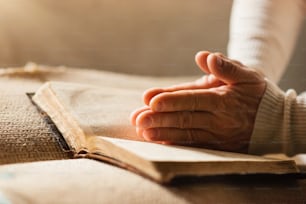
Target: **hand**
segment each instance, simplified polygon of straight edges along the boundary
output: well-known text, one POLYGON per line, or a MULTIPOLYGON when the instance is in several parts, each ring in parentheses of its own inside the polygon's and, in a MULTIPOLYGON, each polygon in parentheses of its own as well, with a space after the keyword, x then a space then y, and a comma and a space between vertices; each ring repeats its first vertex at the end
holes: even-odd
POLYGON ((135 111, 131 115, 132 124, 136 125, 138 135, 149 141, 167 144, 173 144, 199 146, 214 149, 239 152, 247 152, 250 139, 254 125, 257 109, 266 87, 266 83, 262 75, 252 69, 247 67, 236 61, 227 58, 220 54, 215 54, 207 52, 200 52, 196 57, 196 62, 201 69, 208 74, 198 81, 162 89, 158 88, 150 89, 144 93, 144 102, 148 105, 135 111))

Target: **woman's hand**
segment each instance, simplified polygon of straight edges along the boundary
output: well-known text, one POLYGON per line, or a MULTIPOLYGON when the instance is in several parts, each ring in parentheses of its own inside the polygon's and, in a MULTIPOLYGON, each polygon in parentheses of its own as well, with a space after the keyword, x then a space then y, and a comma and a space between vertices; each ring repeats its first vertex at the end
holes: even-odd
POLYGON ((138 135, 149 141, 169 144, 190 145, 222 150, 240 152, 247 152, 249 143, 255 120, 257 109, 265 90, 266 84, 265 80, 258 72, 220 54, 215 54, 207 52, 201 52, 196 55, 196 61, 198 65, 207 75, 194 82, 174 86, 167 88, 154 88, 149 90, 144 93, 144 101, 147 106, 134 111, 131 115, 131 123, 136 126, 138 135))

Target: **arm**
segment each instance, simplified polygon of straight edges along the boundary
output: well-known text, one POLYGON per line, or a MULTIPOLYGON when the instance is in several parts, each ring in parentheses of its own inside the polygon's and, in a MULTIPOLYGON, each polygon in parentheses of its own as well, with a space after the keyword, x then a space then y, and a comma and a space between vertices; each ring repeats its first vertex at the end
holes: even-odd
POLYGON ((290 59, 304 16, 305 5, 304 0, 285 0, 281 1, 275 0, 235 0, 233 5, 230 26, 230 36, 228 48, 228 53, 230 58, 243 62, 246 66, 254 68, 266 76, 275 83, 278 83, 290 59))

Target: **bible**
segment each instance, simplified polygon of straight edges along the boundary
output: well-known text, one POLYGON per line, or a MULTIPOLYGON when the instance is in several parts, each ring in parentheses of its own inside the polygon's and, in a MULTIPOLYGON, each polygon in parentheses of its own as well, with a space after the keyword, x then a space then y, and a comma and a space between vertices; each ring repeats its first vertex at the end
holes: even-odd
POLYGON ((282 160, 252 155, 212 150, 201 148, 160 144, 147 142, 137 136, 135 128, 129 123, 129 115, 131 111, 143 105, 141 99, 142 92, 138 90, 134 90, 121 88, 99 87, 83 84, 60 82, 47 82, 36 92, 32 99, 37 106, 48 115, 58 128, 75 157, 86 157, 108 162, 114 164, 150 178, 161 183, 166 183, 180 176, 198 176, 217 175, 240 174, 283 174, 298 173, 298 168, 293 160, 282 160))

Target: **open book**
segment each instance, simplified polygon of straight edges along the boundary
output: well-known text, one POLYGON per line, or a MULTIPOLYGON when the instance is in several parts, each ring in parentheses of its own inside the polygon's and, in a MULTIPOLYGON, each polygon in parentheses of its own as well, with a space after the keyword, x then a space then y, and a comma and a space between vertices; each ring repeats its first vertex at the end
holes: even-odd
POLYGON ((244 154, 233 153, 181 146, 172 146, 146 142, 136 135, 136 131, 129 121, 129 115, 131 111, 143 105, 141 99, 141 92, 136 90, 130 90, 115 88, 96 87, 88 85, 58 82, 47 82, 34 95, 33 100, 42 110, 48 114, 60 131, 69 146, 74 153, 76 157, 87 157, 107 161, 151 178, 162 183, 171 181, 174 177, 181 176, 196 176, 213 175, 236 174, 264 174, 268 173, 277 174, 297 173, 298 170, 293 160, 280 160, 244 154))

